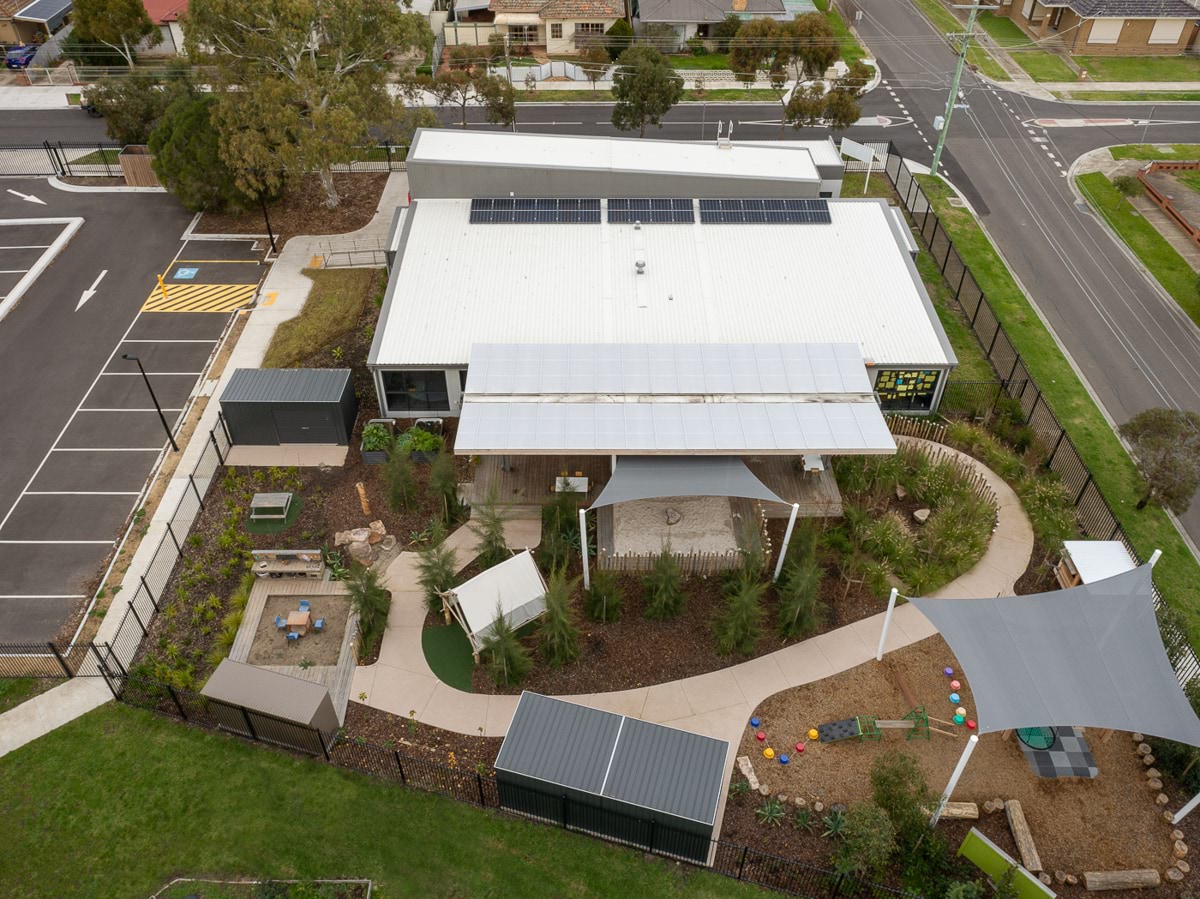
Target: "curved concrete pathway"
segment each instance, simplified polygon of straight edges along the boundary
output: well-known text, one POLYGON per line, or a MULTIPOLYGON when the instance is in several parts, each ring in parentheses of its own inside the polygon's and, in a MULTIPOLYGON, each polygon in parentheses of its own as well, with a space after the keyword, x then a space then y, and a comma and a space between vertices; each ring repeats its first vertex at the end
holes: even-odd
MULTIPOLYGON (((723 739, 735 750, 752 710, 773 693, 840 673, 874 658, 884 617, 881 613, 761 657, 714 672, 662 684, 617 692, 563 696, 582 704, 723 739)), ((350 695, 370 706, 448 730, 471 735, 504 736, 517 704, 517 696, 464 693, 439 681, 427 665, 420 640, 425 610, 415 579, 415 553, 404 552, 389 566, 386 582, 394 597, 378 663, 357 669, 350 695)), ((931 595, 936 597, 987 598, 1008 594, 1028 566, 1033 546, 1033 531, 1016 495, 1004 480, 969 456, 939 445, 939 449, 966 460, 985 477, 998 499, 998 523, 984 556, 975 567, 931 595)), ((885 651, 898 649, 933 635, 937 631, 914 606, 905 603, 896 608, 885 651)), ((540 521, 512 521, 507 528, 510 547, 532 547, 540 538, 540 521)), ((464 566, 473 558, 477 539, 467 526, 447 537, 459 552, 459 563, 464 566)), ((899 438, 900 442, 923 444, 914 438, 899 438)))

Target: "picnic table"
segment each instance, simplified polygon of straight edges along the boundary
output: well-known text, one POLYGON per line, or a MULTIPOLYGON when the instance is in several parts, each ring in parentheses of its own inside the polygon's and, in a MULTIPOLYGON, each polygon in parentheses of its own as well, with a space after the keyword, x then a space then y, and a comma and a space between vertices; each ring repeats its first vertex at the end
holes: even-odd
POLYGON ((255 493, 251 501, 249 518, 253 521, 268 520, 286 520, 293 497, 293 493, 255 493))
POLYGON ((301 636, 305 635, 311 623, 311 611, 289 611, 287 618, 287 628, 289 632, 295 633, 301 636))

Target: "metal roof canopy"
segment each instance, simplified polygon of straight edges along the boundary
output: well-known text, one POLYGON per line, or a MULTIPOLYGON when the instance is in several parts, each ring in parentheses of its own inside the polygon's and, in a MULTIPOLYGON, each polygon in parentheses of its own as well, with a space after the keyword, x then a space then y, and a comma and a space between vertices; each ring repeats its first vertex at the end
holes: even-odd
POLYGON ((12 17, 16 20, 47 24, 60 18, 72 9, 72 0, 36 0, 16 12, 12 17))
POLYGON ((756 477, 740 458, 732 456, 649 456, 619 458, 610 479, 590 509, 636 500, 685 496, 739 497, 788 504, 756 477))
POLYGON ((717 739, 635 719, 526 691, 522 694, 494 766, 499 771, 525 776, 553 785, 570 787, 590 794, 707 825, 713 825, 722 788, 728 743, 717 739))
POLYGON ((1083 582, 1090 583, 1135 569, 1137 564, 1121 541, 1088 541, 1063 541, 1064 551, 1071 561, 1083 582))
POLYGON ((228 659, 223 659, 200 692, 205 697, 332 732, 340 726, 328 689, 323 685, 298 678, 273 670, 228 659))
POLYGON ((526 344, 475 343, 471 349, 465 393, 469 400, 482 396, 529 396, 567 394, 574 396, 629 395, 677 395, 681 394, 826 397, 871 397, 872 387, 859 346, 853 343, 691 343, 560 343, 526 344))
POLYGON ((270 403, 293 402, 309 403, 320 402, 339 402, 351 377, 351 369, 311 369, 290 368, 286 369, 238 369, 233 372, 220 397, 220 402, 257 402, 270 403))
POLYGON ((965 670, 977 705, 980 733, 1039 726, 1085 726, 1149 734, 1200 747, 1200 720, 1186 698, 1162 642, 1154 607, 1150 563, 1124 573, 1069 589, 1039 594, 985 599, 942 599, 914 598, 910 600, 938 629, 965 670))

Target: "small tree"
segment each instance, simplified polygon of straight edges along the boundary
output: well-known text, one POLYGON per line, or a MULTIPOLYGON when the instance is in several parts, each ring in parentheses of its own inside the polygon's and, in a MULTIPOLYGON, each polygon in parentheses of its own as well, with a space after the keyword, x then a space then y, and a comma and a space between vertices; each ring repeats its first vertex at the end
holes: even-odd
POLYGON ((450 591, 456 584, 459 566, 455 550, 445 542, 446 531, 439 521, 434 526, 429 545, 418 553, 417 567, 417 581, 423 592, 426 607, 430 612, 439 613, 444 609, 441 594, 450 591))
POLYGON ((791 59, 797 71, 797 80, 808 78, 821 78, 829 67, 837 60, 840 54, 840 43, 830 21, 820 11, 799 15, 784 27, 792 43, 791 59))
POLYGON ((385 630, 391 602, 391 593, 381 584, 379 572, 368 566, 353 564, 346 582, 348 600, 359 618, 359 630, 361 635, 360 654, 368 653, 385 630))
POLYGON ((409 453, 393 449, 389 455, 383 471, 389 506, 398 513, 411 507, 417 492, 417 483, 414 465, 409 453))
POLYGON ((644 577, 643 582, 646 589, 646 617, 654 619, 663 619, 676 617, 682 610, 685 596, 682 587, 682 574, 669 545, 665 545, 656 559, 652 570, 644 577))
POLYGON ((1121 435, 1131 442, 1136 463, 1146 483, 1146 492, 1135 508, 1140 509, 1153 502, 1179 514, 1186 512, 1200 483, 1200 413, 1164 408, 1152 408, 1140 413, 1119 428, 1121 435))
POLYGON ((616 101, 612 114, 612 123, 618 129, 624 131, 638 130, 640 137, 644 137, 647 124, 661 125, 661 118, 681 99, 683 92, 683 80, 668 64, 664 56, 652 47, 633 46, 623 52, 617 60, 613 91, 616 101))
POLYGON ((161 183, 189 210, 221 212, 244 209, 253 203, 253 198, 248 197, 238 189, 235 175, 221 158, 219 138, 210 123, 209 113, 216 100, 209 95, 189 92, 178 96, 169 106, 149 137, 148 144, 153 157, 152 166, 161 183))
POLYGON ((586 610, 588 615, 595 620, 606 623, 617 621, 621 616, 623 596, 619 580, 612 571, 605 569, 598 569, 591 575, 591 585, 586 595, 586 610))
POLYGON ((710 32, 716 43, 716 50, 721 53, 728 52, 732 37, 736 36, 743 24, 743 20, 735 13, 728 13, 723 21, 715 25, 710 32))
POLYGON ((580 655, 578 627, 570 603, 570 598, 577 585, 577 580, 568 581, 564 572, 560 569, 552 573, 548 579, 545 597, 546 610, 540 625, 540 639, 543 653, 548 663, 556 667, 571 662, 580 655))
POLYGON ((770 18, 757 18, 743 24, 729 43, 729 64, 737 79, 745 83, 751 83, 757 80, 757 70, 780 68, 783 73, 783 80, 787 81, 786 56, 783 32, 779 23, 770 18), (782 65, 776 64, 777 57, 781 58, 782 65))
POLYGON ((823 101, 822 114, 825 123, 830 129, 835 131, 844 130, 852 126, 861 118, 862 108, 851 92, 839 89, 833 89, 826 94, 823 101))
POLYGON ((459 506, 457 477, 453 457, 443 445, 430 467, 429 488, 432 494, 437 498, 442 521, 447 526, 458 516, 459 506))
POLYGON ((1145 192, 1145 186, 1137 177, 1129 175, 1121 175, 1112 179, 1113 186, 1120 195, 1121 199, 1118 204, 1118 209, 1125 203, 1131 204, 1132 199, 1142 196, 1145 192))
POLYGON ((633 28, 626 19, 618 19, 609 29, 606 33, 605 47, 611 60, 616 61, 622 53, 632 45, 634 34, 633 28))
POLYGON ((786 564, 775 589, 779 598, 778 621, 778 632, 787 639, 808 636, 820 627, 826 615, 826 606, 818 599, 823 573, 822 569, 813 560, 795 565, 786 564))
POLYGON ((579 64, 590 83, 595 94, 597 82, 602 80, 610 67, 611 59, 606 48, 597 44, 588 46, 579 54, 579 64))
POLYGON ((505 127, 512 127, 516 121, 516 107, 515 89, 509 80, 499 76, 476 75, 476 93, 484 108, 485 115, 489 123, 505 127))
POLYGON ((484 642, 483 651, 488 657, 494 678, 498 684, 507 685, 515 684, 525 677, 531 665, 529 651, 523 646, 505 615, 501 605, 498 601, 491 636, 484 642))
POLYGON ((825 106, 825 97, 822 87, 818 84, 797 85, 792 92, 784 111, 784 120, 795 128, 810 127, 820 124, 825 106))
POLYGON ((715 630, 719 652, 726 655, 735 652, 745 655, 751 655, 762 633, 762 620, 765 612, 761 604, 769 584, 758 580, 758 572, 752 569, 747 560, 747 566, 729 581, 725 588, 725 607, 715 622, 715 630))
POLYGON ((172 79, 163 83, 155 76, 135 71, 126 77, 119 79, 104 78, 88 89, 85 96, 88 103, 96 106, 104 116, 107 135, 122 145, 145 144, 167 109, 180 94, 190 91, 190 86, 184 79, 172 79))
POLYGON ((494 566, 510 558, 512 554, 508 546, 505 535, 506 517, 499 507, 498 494, 494 486, 483 503, 475 507, 472 513, 471 530, 479 537, 478 560, 484 570, 494 566))
POLYGON ((438 73, 430 79, 423 79, 424 88, 434 95, 439 105, 456 106, 460 109, 460 123, 462 128, 467 128, 467 109, 478 96, 478 81, 467 71, 460 69, 452 69, 438 73))
POLYGON ((948 846, 940 833, 929 827, 930 814, 940 799, 927 785, 919 764, 914 756, 901 752, 892 752, 877 759, 872 766, 870 774, 873 802, 886 814, 892 825, 896 842, 898 857, 904 860, 906 882, 923 895, 932 896, 944 894, 951 862, 948 846))
POLYGON ((109 47, 121 55, 126 65, 132 67, 135 63, 135 47, 146 38, 150 46, 155 46, 163 40, 161 32, 152 22, 141 0, 76 0, 72 7, 72 19, 77 26, 96 41, 109 47))
POLYGON ((841 833, 843 839, 834 856, 834 867, 841 874, 868 877, 879 877, 886 868, 896 847, 894 828, 887 814, 871 802, 850 807, 847 812, 841 833))
POLYGON ((578 516, 581 494, 569 488, 570 482, 562 479, 555 494, 542 508, 542 540, 537 549, 537 553, 545 571, 549 572, 568 565, 573 554, 579 551, 580 538, 578 516))

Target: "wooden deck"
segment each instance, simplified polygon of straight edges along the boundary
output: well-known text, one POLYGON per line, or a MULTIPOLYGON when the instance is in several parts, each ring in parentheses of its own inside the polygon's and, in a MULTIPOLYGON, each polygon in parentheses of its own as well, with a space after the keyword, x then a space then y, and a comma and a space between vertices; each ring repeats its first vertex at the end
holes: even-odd
POLYGON ((611 460, 609 456, 515 456, 483 456, 476 467, 473 483, 462 485, 461 490, 463 500, 473 505, 483 503, 492 489, 496 489, 500 508, 513 518, 540 517, 540 509, 553 495, 555 483, 559 477, 580 475, 589 479, 589 491, 584 497, 584 505, 591 505, 611 476, 611 460), (507 462, 507 468, 501 468, 502 461, 507 462))
MULTIPOLYGON (((748 468, 769 488, 788 503, 799 503, 799 517, 837 517, 842 515, 842 500, 836 481, 827 460, 825 470, 817 474, 807 474, 802 470, 800 457, 784 456, 744 457, 748 468)), ((763 503, 768 518, 787 518, 790 514, 790 507, 772 503, 763 503)))

